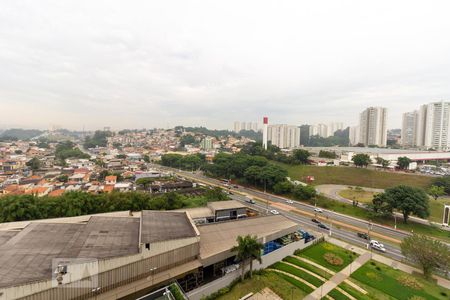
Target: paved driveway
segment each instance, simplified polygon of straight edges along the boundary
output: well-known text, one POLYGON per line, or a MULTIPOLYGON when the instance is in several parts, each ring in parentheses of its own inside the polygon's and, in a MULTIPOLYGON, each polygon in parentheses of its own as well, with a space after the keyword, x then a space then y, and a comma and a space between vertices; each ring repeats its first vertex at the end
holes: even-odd
MULTIPOLYGON (((343 190, 345 190, 350 186, 346 185, 324 184, 326 185, 320 185, 316 186, 316 188, 317 192, 326 196, 332 199, 346 203, 352 203, 353 201, 349 199, 343 197, 338 194, 343 190)), ((374 192, 381 193, 385 191, 383 189, 367 188, 362 187, 363 190, 371 192, 374 192)))

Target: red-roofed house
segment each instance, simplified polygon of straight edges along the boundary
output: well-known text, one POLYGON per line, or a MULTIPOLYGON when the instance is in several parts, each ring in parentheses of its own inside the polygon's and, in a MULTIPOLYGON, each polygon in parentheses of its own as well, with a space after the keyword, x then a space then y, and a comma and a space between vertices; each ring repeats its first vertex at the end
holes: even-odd
POLYGON ((115 185, 117 182, 117 176, 111 175, 105 177, 105 184, 108 185, 115 185))

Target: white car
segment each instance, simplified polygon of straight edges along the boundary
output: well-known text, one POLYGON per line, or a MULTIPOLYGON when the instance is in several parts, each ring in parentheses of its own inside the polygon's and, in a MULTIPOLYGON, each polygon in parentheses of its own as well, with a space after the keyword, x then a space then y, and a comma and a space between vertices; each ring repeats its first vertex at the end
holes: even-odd
POLYGON ((371 247, 376 250, 383 252, 386 252, 386 250, 382 244, 371 244, 371 247))
POLYGON ((319 213, 323 213, 323 210, 320 208, 316 207, 314 210, 314 211, 319 213))
POLYGON ((295 203, 291 200, 286 200, 286 203, 291 204, 295 203))
POLYGON ((376 246, 374 247, 384 248, 384 245, 375 240, 371 240, 370 243, 370 244, 372 247, 376 246))
POLYGON ((277 210, 273 209, 275 210, 270 210, 270 212, 274 215, 279 215, 280 214, 277 210))

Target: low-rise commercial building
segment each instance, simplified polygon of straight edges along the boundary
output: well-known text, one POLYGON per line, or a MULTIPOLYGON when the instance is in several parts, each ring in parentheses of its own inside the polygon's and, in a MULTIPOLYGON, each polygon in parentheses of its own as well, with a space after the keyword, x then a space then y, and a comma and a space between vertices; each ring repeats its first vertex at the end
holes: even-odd
MULTIPOLYGON (((239 220, 200 225, 195 224, 189 212, 175 211, 144 211, 132 214, 128 211, 67 218, 5 223, 0 224, 0 299, 103 299, 136 298, 176 279, 185 291, 191 291, 205 283, 225 275, 236 266, 235 254, 229 250, 236 244, 236 236, 249 234, 254 235, 265 245, 264 255, 289 244, 293 247, 299 247, 304 244, 299 233, 299 225, 280 215, 274 216, 247 218, 239 220)), ((237 209, 237 216, 245 207, 236 207, 235 203, 214 203, 210 208, 216 216, 228 215, 234 216, 233 210, 237 209)))

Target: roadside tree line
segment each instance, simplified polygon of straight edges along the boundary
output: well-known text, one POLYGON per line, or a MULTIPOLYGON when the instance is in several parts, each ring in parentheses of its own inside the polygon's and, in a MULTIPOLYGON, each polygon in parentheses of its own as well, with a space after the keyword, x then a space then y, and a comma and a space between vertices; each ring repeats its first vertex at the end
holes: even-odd
POLYGON ((229 198, 220 189, 205 189, 204 195, 196 196, 183 195, 173 192, 160 195, 155 195, 139 192, 127 192, 125 193, 117 192, 98 194, 92 194, 84 192, 67 192, 57 197, 37 197, 33 195, 7 195, 0 198, 0 222, 6 222, 28 220, 65 217, 69 217, 90 214, 103 213, 115 211, 125 211, 129 210, 133 211, 148 210, 168 210, 189 207, 205 206, 207 202, 225 200, 229 198))

